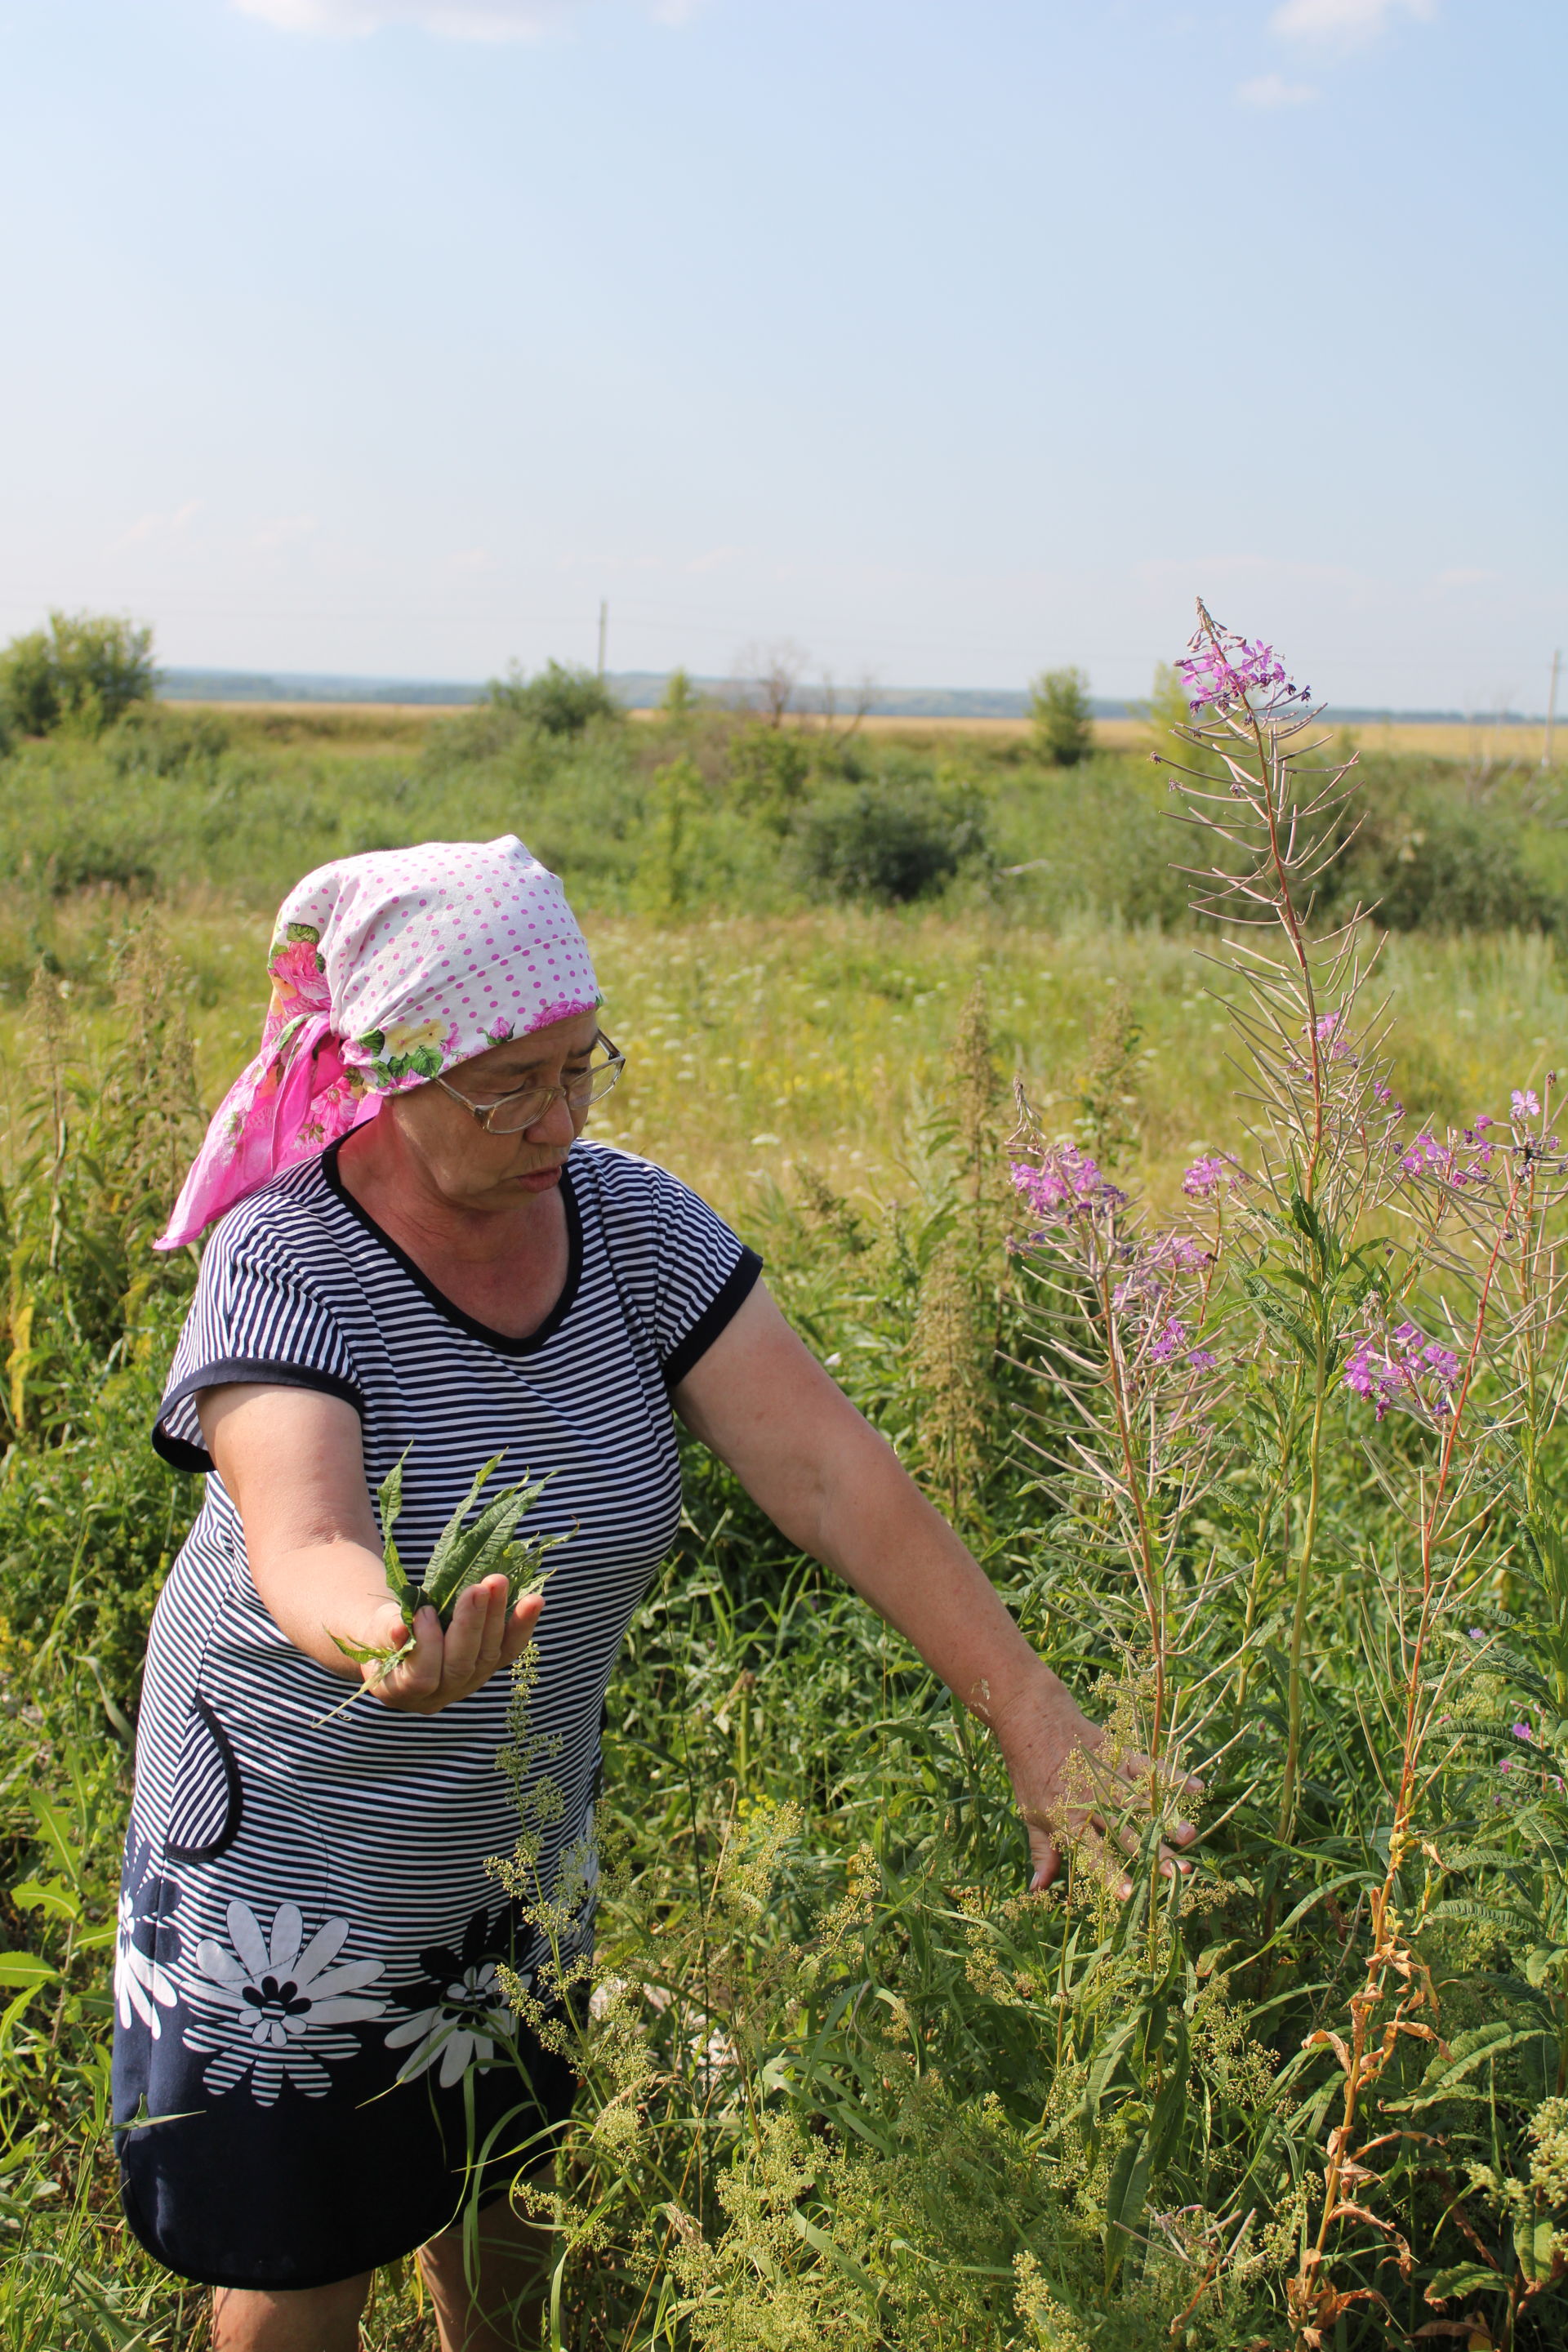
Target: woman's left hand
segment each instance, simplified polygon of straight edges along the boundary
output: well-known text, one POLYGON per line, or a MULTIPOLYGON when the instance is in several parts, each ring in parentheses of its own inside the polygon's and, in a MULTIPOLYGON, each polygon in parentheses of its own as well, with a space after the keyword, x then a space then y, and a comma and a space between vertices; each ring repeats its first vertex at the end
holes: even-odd
MULTIPOLYGON (((1068 1843, 1083 1850, 1104 1882, 1123 1900, 1133 1891, 1122 1857, 1136 1852, 1150 1815, 1173 1797, 1199 1798, 1203 1783, 1131 1750, 1113 1761, 1101 1760, 1106 1731, 1086 1717, 1057 1677, 1044 1674, 1041 1683, 992 1720, 1028 1832, 1034 1865, 1030 1892, 1043 1891, 1057 1878, 1068 1843)), ((1192 1864, 1173 1849, 1190 1845, 1198 1833, 1194 1824, 1178 1818, 1158 1848, 1161 1874, 1191 1874, 1192 1864)))

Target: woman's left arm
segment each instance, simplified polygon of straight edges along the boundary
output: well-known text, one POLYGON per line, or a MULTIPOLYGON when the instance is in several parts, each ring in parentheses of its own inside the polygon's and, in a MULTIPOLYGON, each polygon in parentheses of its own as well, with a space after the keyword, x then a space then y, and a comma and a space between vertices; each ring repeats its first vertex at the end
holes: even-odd
MULTIPOLYGON (((926 1663, 998 1739, 1030 1835, 1037 1888, 1049 1884, 1060 1864, 1055 1832, 1068 1829, 1092 1845, 1107 1840, 1129 1843, 1128 1819, 1149 1810, 1153 1772, 1147 1759, 1129 1755, 1102 1783, 1102 1802, 1085 1798, 1103 1732, 1085 1717, 1061 1681, 1031 1649, 974 1557, 924 1497, 895 1455, 806 1349, 761 1284, 675 1390, 675 1405, 688 1426, 724 1461, 791 1542, 838 1573, 913 1643, 926 1663)), ((1186 1844, 1196 1832, 1183 1822, 1173 1831, 1173 1843, 1186 1844)), ((1161 1847, 1163 1868, 1177 1867, 1173 1854, 1161 1847)))

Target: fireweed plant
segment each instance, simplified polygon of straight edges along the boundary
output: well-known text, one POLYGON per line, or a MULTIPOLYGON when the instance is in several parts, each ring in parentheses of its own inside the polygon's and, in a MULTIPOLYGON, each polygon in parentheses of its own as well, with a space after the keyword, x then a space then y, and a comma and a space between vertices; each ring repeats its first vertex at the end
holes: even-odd
POLYGON ((1184 1217, 1160 1229, 1076 1146, 1047 1138, 1022 1097, 1013 1180, 1033 1220, 1021 1247, 1039 1301, 1038 1347, 1071 1418, 1054 1491, 1079 1553, 1124 1564, 1125 1602, 1109 1601, 1136 1675, 1136 1744, 1158 1763, 1197 1757, 1242 1823, 1274 1789, 1270 1842, 1228 1855, 1211 1829, 1211 1867, 1258 1899, 1250 1970, 1266 1969, 1310 1906, 1354 1900, 1354 1986, 1279 2073, 1300 2216, 1279 2341, 1341 2345, 1358 2313, 1373 2329, 1508 2346, 1568 2269, 1563 2149, 1568 2082, 1568 1936, 1563 1936, 1564 1558, 1552 1470, 1563 1399, 1563 1161, 1552 1125, 1551 1080, 1461 1129, 1411 1131, 1384 1067, 1385 1008, 1369 1001, 1376 950, 1363 912, 1323 932, 1312 926, 1314 884, 1345 842, 1354 761, 1321 762, 1326 738, 1272 650, 1217 625, 1203 606, 1184 662, 1190 758, 1163 761, 1196 846, 1194 907, 1220 927, 1208 954, 1231 1022, 1248 1149, 1198 1158, 1186 1172, 1184 1217), (1500 2027, 1450 2035, 1437 1975, 1458 1922, 1518 1948, 1537 2001, 1500 2027), (1494 2072, 1499 2055, 1525 2049, 1543 2098, 1527 2122, 1528 2152, 1505 2179, 1487 2136, 1426 2126, 1434 2108, 1451 2125, 1484 2067, 1494 2072), (1315 1748, 1360 1735, 1381 1797, 1356 1858, 1313 1789, 1315 1748), (1381 1539, 1358 1545, 1342 1507, 1325 1557, 1331 1483, 1342 1483, 1346 1413, 1381 1539), (1316 1701, 1324 1623, 1355 1649, 1352 1728, 1316 1701), (1483 1901, 1465 1890, 1483 1864, 1505 1881, 1483 1901), (1535 1702, 1509 1723, 1505 1686, 1535 1702))

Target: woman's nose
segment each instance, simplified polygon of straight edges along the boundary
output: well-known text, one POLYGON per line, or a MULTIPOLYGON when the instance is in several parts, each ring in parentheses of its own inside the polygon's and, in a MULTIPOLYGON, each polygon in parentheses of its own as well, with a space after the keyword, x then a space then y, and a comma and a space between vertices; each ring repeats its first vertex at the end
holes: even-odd
POLYGON ((532 1142, 550 1146, 575 1141, 576 1129, 564 1097, 557 1094, 542 1114, 526 1130, 527 1139, 532 1142))

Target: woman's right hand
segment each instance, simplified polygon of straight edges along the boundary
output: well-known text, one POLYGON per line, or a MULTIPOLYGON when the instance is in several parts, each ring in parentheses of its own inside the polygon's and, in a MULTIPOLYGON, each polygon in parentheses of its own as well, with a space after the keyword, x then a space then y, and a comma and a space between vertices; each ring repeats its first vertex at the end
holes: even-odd
MULTIPOLYGON (((525 1594, 509 1612, 507 1578, 497 1573, 463 1591, 454 1606, 450 1625, 444 1633, 434 1606, 421 1607, 413 1621, 413 1651, 389 1669, 371 1660, 358 1670, 375 1697, 397 1711, 433 1715, 478 1690, 500 1669, 514 1664, 531 1641, 544 1603, 542 1593, 525 1594)), ((360 1638, 365 1647, 391 1650, 401 1647, 409 1635, 397 1604, 389 1598, 360 1638)))

